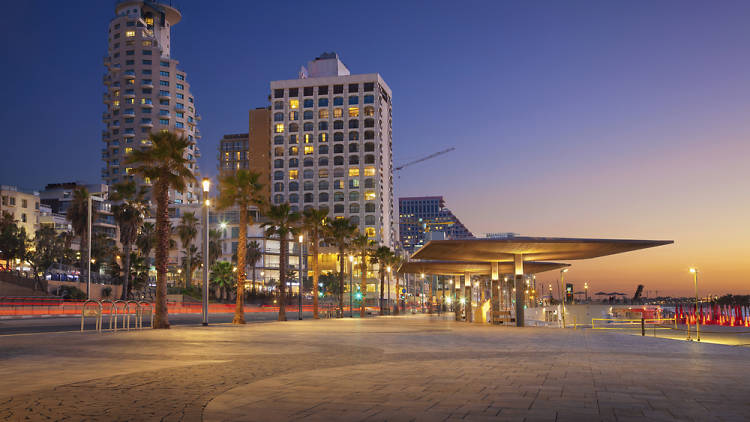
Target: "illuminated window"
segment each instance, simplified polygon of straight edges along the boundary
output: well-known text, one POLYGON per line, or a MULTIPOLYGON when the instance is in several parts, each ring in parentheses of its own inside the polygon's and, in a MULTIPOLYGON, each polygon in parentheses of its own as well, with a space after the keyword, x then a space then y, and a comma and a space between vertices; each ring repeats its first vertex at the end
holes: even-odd
POLYGON ((374 191, 366 191, 365 194, 365 200, 375 200, 376 195, 374 191))
POLYGON ((319 111, 319 118, 328 118, 329 116, 329 110, 327 109, 322 109, 320 110, 319 111))
POLYGON ((374 108, 371 106, 367 106, 364 108, 364 112, 365 116, 374 116, 374 108))
POLYGON ((293 111, 289 112, 289 120, 294 121, 298 120, 299 119, 298 115, 298 111, 293 111))
POLYGON ((133 168, 126 168, 125 171, 126 169, 126 174, 133 174, 134 172, 133 168))
POLYGON ((307 155, 313 154, 314 150, 313 146, 305 146, 304 149, 304 154, 307 155))
POLYGON ((113 100, 113 108, 118 108, 120 106, 120 102, 119 100, 115 100, 114 102, 113 100))
POLYGON ((339 108, 335 108, 333 111, 333 117, 335 118, 339 118, 343 116, 343 109, 339 108))
POLYGON ((328 169, 320 169, 319 172, 319 178, 327 178, 329 175, 328 169))
POLYGON ((142 46, 147 47, 153 46, 152 45, 152 41, 148 40, 146 40, 142 42, 142 46))
POLYGON ((297 99, 290 99, 289 102, 289 108, 292 109, 298 109, 299 107, 299 100, 297 99))
POLYGON ((149 177, 144 177, 144 183, 149 184, 151 183, 151 181, 149 177))
POLYGON ((275 125, 275 133, 283 133, 284 131, 284 124, 282 123, 280 123, 275 125))
POLYGON ((357 107, 349 107, 348 110, 349 117, 358 117, 359 115, 359 108, 357 107))
POLYGON ((115 97, 119 97, 120 93, 120 91, 119 90, 115 90, 113 94, 115 97))
POLYGON ((139 142, 143 145, 147 145, 151 143, 152 142, 148 139, 143 139, 139 142))
POLYGON ((154 22, 154 21, 153 17, 149 17, 145 18, 145 23, 150 26, 153 26, 154 22))
POLYGON ((304 137, 305 143, 310 143, 312 142, 312 138, 311 134, 305 134, 304 137))
POLYGON ((358 177, 360 173, 359 168, 349 168, 349 172, 348 172, 350 177, 358 177))
MULTIPOLYGON (((298 170, 289 170, 289 179, 292 180, 297 180, 298 178, 298 170)), ((374 197, 374 192, 373 194, 373 199, 374 197)))
POLYGON ((359 188, 360 185, 359 180, 358 178, 351 178, 353 179, 349 179, 349 187, 350 189, 359 188))
MULTIPOLYGON (((372 227, 367 227, 365 230, 365 234, 369 237, 375 237, 375 229, 372 227)), ((368 286, 369 288, 369 285, 368 286)))
POLYGON ((319 141, 320 142, 326 142, 327 140, 327 134, 325 133, 321 133, 318 135, 319 141))
POLYGON ((132 152, 133 150, 133 148, 131 147, 126 147, 125 150, 125 154, 128 154, 132 152))
POLYGON ((135 35, 135 31, 131 31, 133 30, 129 31, 126 31, 125 35, 127 36, 125 37, 134 37, 135 35))
POLYGON ((289 154, 292 155, 296 155, 298 152, 298 147, 294 146, 293 146, 289 148, 289 154))

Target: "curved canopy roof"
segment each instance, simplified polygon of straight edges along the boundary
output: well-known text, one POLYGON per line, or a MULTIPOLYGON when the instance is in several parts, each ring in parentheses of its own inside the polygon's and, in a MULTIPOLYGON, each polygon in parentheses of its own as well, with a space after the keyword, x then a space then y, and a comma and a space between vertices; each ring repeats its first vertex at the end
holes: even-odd
POLYGON ((434 240, 430 241, 412 255, 412 259, 433 260, 448 260, 494 262, 512 262, 515 255, 522 254, 524 261, 567 260, 587 259, 664 245, 674 243, 670 240, 595 239, 535 237, 511 237, 498 239, 474 239, 434 240))
MULTIPOLYGON (((462 275, 467 273, 481 275, 491 275, 491 263, 487 262, 451 261, 410 261, 402 264, 397 272, 404 273, 419 274, 419 273, 443 275, 462 275)), ((531 274, 554 270, 569 266, 570 264, 549 262, 531 262, 524 262, 524 274, 531 274)), ((511 274, 515 271, 513 262, 500 262, 498 265, 498 274, 511 274)))

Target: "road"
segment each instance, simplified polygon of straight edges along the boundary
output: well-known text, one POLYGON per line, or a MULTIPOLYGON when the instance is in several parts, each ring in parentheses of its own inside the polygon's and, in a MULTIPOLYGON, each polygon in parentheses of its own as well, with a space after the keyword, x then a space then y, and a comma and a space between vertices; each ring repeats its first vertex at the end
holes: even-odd
MULTIPOLYGON (((0 320, 0 335, 41 333, 75 331, 80 331, 81 316, 66 316, 64 317, 11 319, 0 320)), ((182 326, 201 325, 201 314, 173 314, 169 316, 170 324, 182 326)), ((245 314, 245 318, 248 323, 275 321, 279 315, 275 312, 254 312, 245 314)), ((209 314, 209 324, 221 324, 232 323, 233 313, 209 314)), ((94 317, 87 317, 85 323, 85 330, 95 330, 95 324, 94 317)), ((297 312, 287 312, 287 320, 297 320, 297 312)), ((104 315, 103 320, 103 328, 107 329, 109 325, 109 315, 104 315)), ((312 312, 303 312, 303 318, 312 318, 312 312)), ((150 325, 146 315, 144 319, 144 328, 150 325)), ((134 316, 131 320, 131 328, 134 323, 134 316)), ((123 326, 120 318, 118 326, 123 326)))

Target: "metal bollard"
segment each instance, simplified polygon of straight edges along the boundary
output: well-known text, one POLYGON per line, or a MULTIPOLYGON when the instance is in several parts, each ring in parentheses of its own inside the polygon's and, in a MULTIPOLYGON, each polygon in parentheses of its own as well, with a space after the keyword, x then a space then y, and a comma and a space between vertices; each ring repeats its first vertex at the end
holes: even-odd
POLYGON ((645 320, 643 316, 642 316, 641 320, 641 324, 642 336, 645 336, 645 320))

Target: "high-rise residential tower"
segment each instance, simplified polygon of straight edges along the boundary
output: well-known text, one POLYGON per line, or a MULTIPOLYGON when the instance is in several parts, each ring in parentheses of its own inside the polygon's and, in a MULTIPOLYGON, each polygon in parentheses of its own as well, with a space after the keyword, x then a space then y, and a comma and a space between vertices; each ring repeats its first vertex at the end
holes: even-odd
POLYGON ((445 199, 441 196, 425 196, 423 197, 405 197, 399 198, 399 239, 404 250, 412 254, 429 240, 429 233, 441 232, 445 239, 461 239, 474 238, 474 236, 464 225, 445 205, 445 199))
MULTIPOLYGON (((187 138, 190 143, 186 156, 194 173, 199 169, 196 160, 200 153, 195 141, 201 137, 196 125, 199 117, 195 109, 195 104, 185 72, 178 68, 178 61, 170 56, 171 36, 171 27, 181 20, 181 13, 166 0, 117 0, 115 7, 115 17, 110 21, 108 31, 108 53, 104 60, 106 71, 103 81, 106 88, 104 99, 107 108, 103 115, 103 121, 106 127, 102 134, 105 147, 102 151, 103 162, 102 177, 106 184, 111 185, 134 177, 132 170, 125 165, 125 159, 130 151, 149 147, 148 137, 150 132, 161 131, 171 131, 187 138)), ((189 204, 198 200, 191 185, 186 192, 170 192, 170 201, 176 204, 189 204)), ((149 180, 136 180, 140 183, 148 184, 149 180)))
POLYGON ((272 204, 289 202, 295 210, 308 207, 329 208, 331 218, 348 217, 358 224, 361 231, 379 243, 390 246, 395 242, 393 206, 391 90, 378 73, 352 75, 335 53, 325 53, 302 68, 297 79, 273 81, 270 85, 271 91, 272 204))

